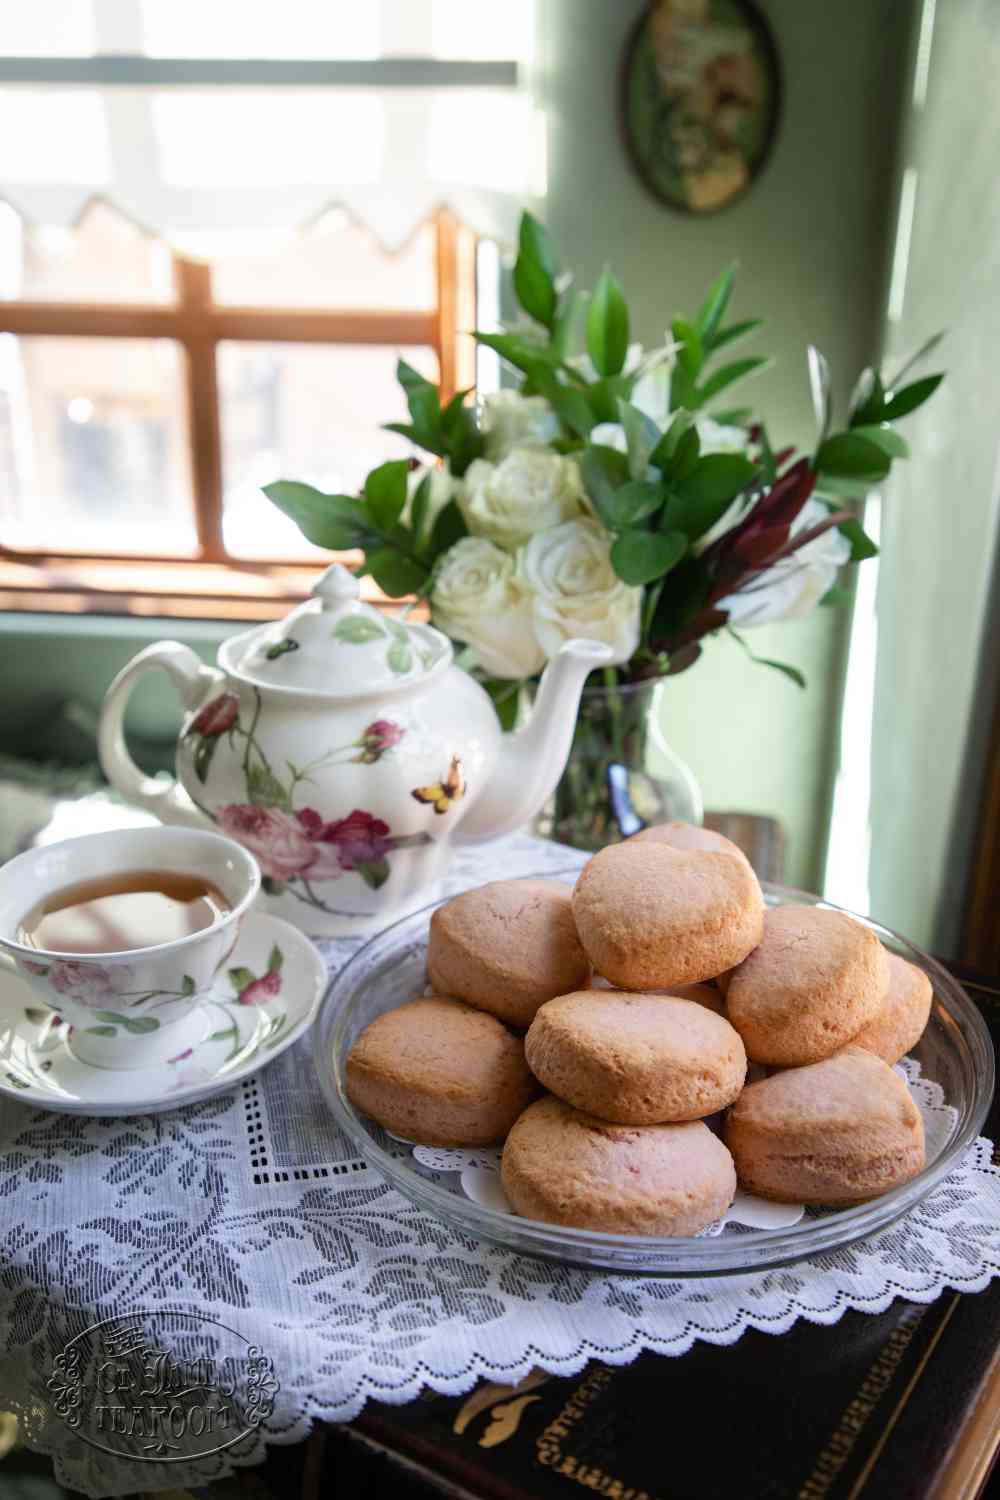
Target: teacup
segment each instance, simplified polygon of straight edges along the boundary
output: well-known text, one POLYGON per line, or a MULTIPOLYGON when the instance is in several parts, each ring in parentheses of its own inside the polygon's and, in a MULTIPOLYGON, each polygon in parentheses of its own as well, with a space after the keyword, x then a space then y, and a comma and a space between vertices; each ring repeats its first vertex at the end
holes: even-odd
POLYGON ((113 1069, 153 1067, 203 1040, 213 1022, 200 1003, 235 946, 241 922, 257 897, 261 878, 257 862, 240 844, 211 831, 157 827, 108 831, 31 849, 0 867, 0 948, 31 987, 32 995, 70 1027, 66 1043, 77 1058, 89 1064, 113 1069), (197 875, 219 890, 229 908, 210 926, 168 942, 121 951, 82 954, 44 950, 24 943, 21 925, 27 913, 66 888, 79 883, 153 869, 181 875, 197 875))

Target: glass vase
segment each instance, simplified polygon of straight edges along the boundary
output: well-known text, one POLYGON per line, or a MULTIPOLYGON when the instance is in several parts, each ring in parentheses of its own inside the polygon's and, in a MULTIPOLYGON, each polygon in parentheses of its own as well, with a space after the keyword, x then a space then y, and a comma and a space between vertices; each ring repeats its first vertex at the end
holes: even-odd
POLYGON ((535 820, 535 833, 577 848, 592 851, 627 837, 649 825, 678 819, 700 825, 704 816, 701 793, 692 771, 667 743, 661 726, 661 708, 666 687, 660 681, 586 688, 582 696, 569 761, 556 789, 535 820))

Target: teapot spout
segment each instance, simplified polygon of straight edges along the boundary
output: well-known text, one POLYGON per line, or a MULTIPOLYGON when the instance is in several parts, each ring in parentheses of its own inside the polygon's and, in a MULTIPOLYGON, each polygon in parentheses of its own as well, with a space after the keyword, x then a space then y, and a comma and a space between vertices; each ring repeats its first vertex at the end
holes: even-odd
POLYGON ((499 758, 490 783, 460 823, 455 835, 456 842, 476 842, 504 835, 525 825, 539 811, 558 783, 569 757, 581 693, 587 675, 597 667, 609 664, 615 654, 610 646, 594 640, 573 639, 565 643, 545 669, 528 723, 523 728, 504 736, 499 758))

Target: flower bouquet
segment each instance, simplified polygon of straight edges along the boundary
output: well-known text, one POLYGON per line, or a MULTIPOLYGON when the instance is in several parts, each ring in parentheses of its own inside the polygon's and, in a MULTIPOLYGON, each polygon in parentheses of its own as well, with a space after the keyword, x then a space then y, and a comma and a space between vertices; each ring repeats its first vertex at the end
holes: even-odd
POLYGON ((726 630, 756 660, 805 685, 796 667, 757 657, 742 632, 763 623, 795 618, 845 595, 836 585, 841 569, 875 554, 856 505, 909 449, 893 425, 932 395, 943 374, 908 378, 941 337, 937 335, 889 377, 869 367, 857 379, 843 426, 835 422, 827 360, 810 345, 807 365, 818 429, 814 451, 801 456, 772 439, 762 413, 732 405, 731 387, 770 363, 760 355, 728 359, 732 346, 756 333, 760 319, 726 322, 736 268, 727 268, 712 285, 695 316, 674 318, 661 347, 648 351, 631 341, 628 305, 619 283, 608 270, 588 297, 560 270, 545 229, 527 212, 522 218, 512 286, 524 318, 506 331, 474 334, 511 368, 516 384, 479 400, 461 390, 442 406, 437 388, 401 359, 396 373, 407 397, 409 422, 387 424, 430 457, 389 461, 371 471, 359 496, 328 495, 300 482, 279 479, 264 491, 319 547, 363 552, 359 575, 369 574, 389 597, 426 600, 434 623, 462 647, 459 660, 485 682, 506 728, 515 721, 522 693, 567 639, 586 636, 612 645, 615 665, 604 669, 600 710, 581 711, 577 747, 556 798, 554 832, 570 842, 592 847, 670 811, 629 781, 639 727, 630 709, 637 687, 687 670, 699 659, 705 637, 726 630))

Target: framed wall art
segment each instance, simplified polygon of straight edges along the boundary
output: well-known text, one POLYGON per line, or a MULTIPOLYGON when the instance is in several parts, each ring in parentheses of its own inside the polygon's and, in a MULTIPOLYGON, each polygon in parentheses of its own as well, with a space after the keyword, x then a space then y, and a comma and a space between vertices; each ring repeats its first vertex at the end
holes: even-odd
POLYGON ((625 50, 622 84, 623 125, 628 149, 640 177, 657 197, 674 208, 696 214, 716 213, 746 192, 766 160, 774 141, 779 116, 781 87, 778 54, 769 25, 750 0, 653 0, 635 27, 625 50))

